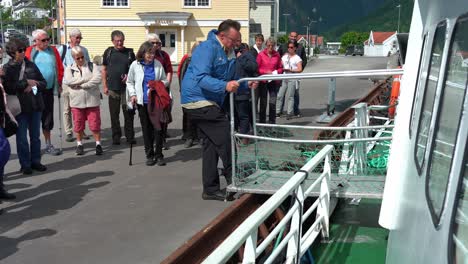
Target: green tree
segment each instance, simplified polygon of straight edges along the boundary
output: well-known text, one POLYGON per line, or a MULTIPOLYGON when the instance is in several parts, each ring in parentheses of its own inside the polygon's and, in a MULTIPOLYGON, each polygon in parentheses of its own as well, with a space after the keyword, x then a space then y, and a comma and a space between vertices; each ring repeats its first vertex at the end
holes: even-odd
POLYGON ((278 44, 282 44, 287 43, 289 39, 288 36, 289 35, 283 35, 279 37, 278 38, 277 40, 278 44))
POLYGON ((352 32, 347 32, 342 35, 341 38, 341 47, 344 49, 351 45, 362 45, 364 41, 368 39, 368 34, 370 34, 366 32, 362 32, 350 31, 352 32))

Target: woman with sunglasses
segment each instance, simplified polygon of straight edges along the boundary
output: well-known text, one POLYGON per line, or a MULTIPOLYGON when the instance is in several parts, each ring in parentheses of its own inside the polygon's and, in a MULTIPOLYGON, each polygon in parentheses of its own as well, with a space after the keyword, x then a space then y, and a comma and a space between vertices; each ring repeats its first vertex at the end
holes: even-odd
MULTIPOLYGON (((276 114, 278 118, 282 114, 283 104, 287 106, 287 120, 291 119, 294 113, 294 97, 296 90, 297 84, 297 80, 284 80, 280 89, 278 93, 276 105, 276 114), (282 101, 285 96, 285 102, 282 101)), ((296 54, 296 50, 298 46, 297 41, 293 40, 289 40, 287 44, 288 52, 282 56, 283 71, 286 73, 298 73, 302 72, 302 59, 296 54)))
POLYGON ((102 155, 103 151, 100 140, 101 140, 100 93, 99 87, 101 82, 101 75, 98 67, 87 61, 84 55, 83 49, 79 46, 74 46, 71 50, 71 54, 75 62, 66 68, 64 76, 64 88, 69 92, 70 104, 73 120, 73 127, 77 141, 76 155, 84 155, 84 148, 82 144, 83 132, 85 128, 85 121, 88 121, 89 128, 92 133, 96 143, 95 152, 96 155, 102 155))
POLYGON ((41 164, 41 144, 40 137, 42 112, 44 109, 44 103, 42 94, 46 89, 46 81, 36 65, 30 61, 25 56, 26 44, 17 39, 12 39, 6 45, 6 52, 11 58, 4 68, 3 84, 7 95, 17 95, 21 108, 19 113, 13 113, 18 123, 18 129, 16 135, 16 140, 18 157, 21 167, 22 174, 32 174, 33 170, 40 171, 45 171, 46 167, 41 164))

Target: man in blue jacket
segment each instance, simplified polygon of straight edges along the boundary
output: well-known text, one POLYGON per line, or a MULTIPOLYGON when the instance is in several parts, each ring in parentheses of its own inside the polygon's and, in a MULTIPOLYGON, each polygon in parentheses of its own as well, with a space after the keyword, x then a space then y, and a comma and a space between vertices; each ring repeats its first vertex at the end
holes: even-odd
POLYGON ((229 121, 226 114, 222 108, 226 93, 236 92, 239 86, 238 81, 233 81, 235 68, 235 55, 233 49, 236 43, 240 38, 240 23, 233 20, 224 20, 217 29, 209 32, 207 40, 201 43, 192 55, 192 59, 182 82, 181 106, 186 110, 189 117, 196 125, 204 139, 202 172, 203 176, 203 190, 202 199, 207 200, 219 200, 224 201, 226 196, 225 191, 221 190, 217 166, 220 157, 224 166, 226 180, 230 183, 232 179, 232 172, 229 121))

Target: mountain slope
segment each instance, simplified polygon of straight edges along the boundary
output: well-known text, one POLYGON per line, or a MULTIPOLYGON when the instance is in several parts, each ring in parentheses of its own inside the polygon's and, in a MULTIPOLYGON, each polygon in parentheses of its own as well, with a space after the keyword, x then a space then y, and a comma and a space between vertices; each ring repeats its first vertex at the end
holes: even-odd
POLYGON ((326 39, 330 41, 336 40, 336 41, 340 40, 342 34, 349 31, 367 32, 374 31, 396 31, 398 28, 398 10, 397 6, 399 1, 401 4, 400 25, 400 32, 408 32, 409 30, 414 2, 413 0, 404 0, 398 1, 392 0, 386 0, 384 4, 370 15, 357 20, 352 23, 345 24, 336 27, 327 32, 324 33, 326 39))

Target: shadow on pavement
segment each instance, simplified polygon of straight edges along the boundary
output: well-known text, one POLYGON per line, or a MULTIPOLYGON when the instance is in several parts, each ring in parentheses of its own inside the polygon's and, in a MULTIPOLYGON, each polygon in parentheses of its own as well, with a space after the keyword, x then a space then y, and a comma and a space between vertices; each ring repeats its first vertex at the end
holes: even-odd
POLYGON ((27 221, 57 214, 60 210, 66 210, 73 207, 83 200, 84 197, 93 190, 104 186, 110 183, 109 181, 104 181, 85 184, 86 182, 103 177, 114 175, 114 171, 100 171, 102 172, 85 173, 77 174, 68 178, 53 180, 40 185, 35 188, 14 192, 17 197, 14 204, 5 208, 5 213, 1 216, 0 227, 0 233, 6 232, 18 226, 27 221))
POLYGON ((0 260, 4 259, 13 254, 19 250, 18 245, 23 242, 40 238, 45 237, 54 236, 57 232, 58 231, 51 229, 41 229, 37 230, 31 231, 17 238, 12 238, 1 236, 0 237, 0 249, 1 247, 0 256, 0 260))

